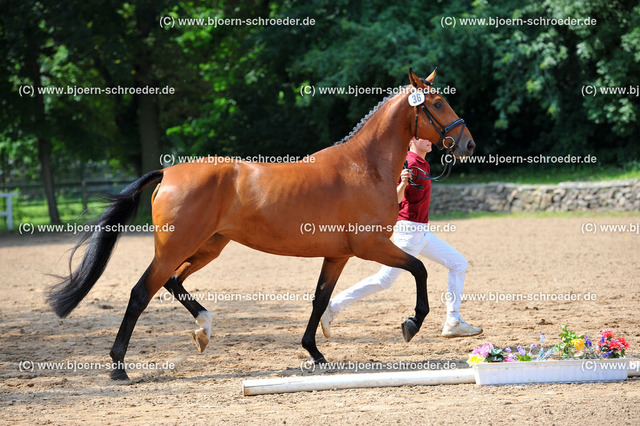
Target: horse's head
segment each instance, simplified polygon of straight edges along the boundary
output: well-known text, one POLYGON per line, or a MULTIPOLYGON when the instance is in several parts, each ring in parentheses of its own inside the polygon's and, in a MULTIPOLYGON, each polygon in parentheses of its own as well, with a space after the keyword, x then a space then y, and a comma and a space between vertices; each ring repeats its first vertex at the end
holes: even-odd
POLYGON ((409 103, 415 107, 416 113, 416 119, 414 135, 424 139, 434 141, 439 149, 448 149, 457 157, 472 155, 476 145, 471 134, 463 121, 455 112, 444 98, 432 87, 436 74, 436 69, 425 79, 420 79, 410 68, 409 73, 410 81, 416 92, 409 97, 409 103), (419 96, 420 92, 425 96, 419 96))

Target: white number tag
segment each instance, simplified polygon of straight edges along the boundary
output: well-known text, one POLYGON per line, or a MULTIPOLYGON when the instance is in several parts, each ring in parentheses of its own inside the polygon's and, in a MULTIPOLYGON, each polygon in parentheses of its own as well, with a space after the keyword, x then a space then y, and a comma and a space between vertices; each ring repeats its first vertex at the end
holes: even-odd
POLYGON ((409 95, 408 100, 408 101, 411 106, 417 106, 424 103, 425 99, 424 93, 421 91, 416 91, 409 95))

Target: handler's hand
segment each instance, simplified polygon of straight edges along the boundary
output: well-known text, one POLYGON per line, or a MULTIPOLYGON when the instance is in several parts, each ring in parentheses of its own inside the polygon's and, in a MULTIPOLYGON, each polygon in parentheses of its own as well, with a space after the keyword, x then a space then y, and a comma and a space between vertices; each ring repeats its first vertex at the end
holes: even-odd
POLYGON ((409 180, 411 177, 411 173, 409 169, 403 169, 400 176, 401 180, 401 185, 405 186, 409 184, 409 180))

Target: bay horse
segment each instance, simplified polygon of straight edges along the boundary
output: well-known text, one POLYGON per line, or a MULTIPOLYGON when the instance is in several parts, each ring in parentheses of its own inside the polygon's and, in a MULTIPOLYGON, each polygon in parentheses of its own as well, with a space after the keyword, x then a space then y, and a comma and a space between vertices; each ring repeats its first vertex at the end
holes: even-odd
POLYGON ((110 353, 115 367, 109 375, 115 380, 129 380, 124 365, 124 359, 136 322, 153 297, 163 286, 178 298, 194 317, 199 327, 192 333, 199 351, 204 350, 211 336, 212 315, 190 296, 182 285, 186 278, 216 258, 231 240, 260 251, 281 255, 324 258, 312 305, 312 312, 301 343, 315 363, 327 363, 315 344, 317 327, 339 277, 349 258, 353 256, 409 271, 415 279, 417 289, 415 315, 402 322, 403 338, 408 342, 419 330, 429 310, 427 291, 427 272, 422 262, 394 245, 390 239, 398 213, 396 187, 412 136, 438 141, 438 148, 448 150, 458 157, 472 155, 475 143, 468 129, 442 96, 430 90, 436 75, 436 69, 424 80, 409 69, 409 78, 411 85, 382 101, 341 141, 312 155, 315 161, 280 164, 237 162, 185 163, 150 172, 131 184, 118 194, 100 217, 93 233, 85 235, 72 251, 69 263, 70 274, 49 290, 48 301, 58 316, 66 317, 88 293, 104 271, 119 234, 114 228, 133 219, 143 189, 156 185, 152 197, 155 255, 151 263, 132 290, 123 320, 110 353), (370 225, 374 232, 302 233, 302 224, 355 225, 370 225), (88 240, 88 246, 77 269, 72 272, 71 262, 77 249, 88 240))

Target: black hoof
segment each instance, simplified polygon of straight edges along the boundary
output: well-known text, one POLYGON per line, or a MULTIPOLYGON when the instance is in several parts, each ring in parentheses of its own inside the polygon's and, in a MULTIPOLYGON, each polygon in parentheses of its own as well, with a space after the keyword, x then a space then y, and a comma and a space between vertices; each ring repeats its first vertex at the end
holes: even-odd
POLYGON ((327 362, 323 355, 318 358, 313 360, 316 365, 320 365, 327 364, 327 362))
POLYGON ((110 374, 110 378, 113 380, 119 380, 121 381, 126 380, 130 380, 125 370, 123 369, 113 369, 110 374))
POLYGON ((412 318, 408 318, 406 321, 401 324, 402 333, 404 338, 405 342, 410 342, 412 338, 416 335, 419 330, 418 326, 416 324, 412 318))

